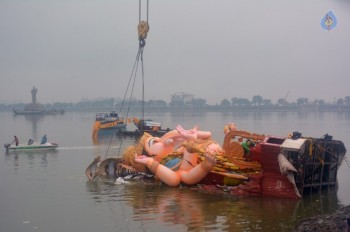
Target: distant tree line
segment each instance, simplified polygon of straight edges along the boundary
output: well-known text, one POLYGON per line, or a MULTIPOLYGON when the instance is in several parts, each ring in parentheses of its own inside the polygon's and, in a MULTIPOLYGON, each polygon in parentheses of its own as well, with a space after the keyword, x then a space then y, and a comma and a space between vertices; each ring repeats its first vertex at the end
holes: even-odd
MULTIPOLYGON (((149 110, 225 110, 231 111, 238 110, 350 110, 350 96, 337 99, 332 103, 326 103, 323 99, 318 99, 311 101, 305 97, 301 97, 296 100, 296 102, 288 102, 283 98, 278 99, 276 103, 272 103, 271 99, 264 99, 262 96, 258 95, 253 96, 251 100, 247 98, 242 98, 234 97, 230 99, 225 98, 219 103, 213 105, 207 104, 207 100, 202 98, 195 98, 194 95, 183 93, 178 93, 171 96, 171 99, 169 103, 163 100, 150 100, 144 101, 137 99, 133 99, 130 101, 123 101, 119 99, 109 98, 104 98, 92 100, 88 99, 84 99, 76 103, 64 103, 58 102, 51 104, 43 104, 47 110, 53 109, 69 111, 109 111, 114 110, 118 112, 128 109, 133 110, 139 110, 143 107, 146 111, 149 110)), ((5 111, 9 111, 13 109, 23 109, 26 104, 22 103, 16 104, 0 104, 0 110, 5 111)))

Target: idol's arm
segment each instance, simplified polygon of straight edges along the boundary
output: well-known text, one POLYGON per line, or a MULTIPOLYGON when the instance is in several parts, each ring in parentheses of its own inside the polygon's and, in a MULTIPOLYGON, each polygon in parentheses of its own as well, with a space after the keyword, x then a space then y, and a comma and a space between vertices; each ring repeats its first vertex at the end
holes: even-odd
POLYGON ((181 181, 186 184, 191 185, 199 183, 212 169, 215 165, 216 163, 215 156, 210 155, 206 154, 205 156, 205 160, 191 169, 186 171, 184 170, 180 170, 179 173, 181 177, 181 181))
POLYGON ((169 186, 173 187, 178 186, 181 182, 180 175, 172 170, 161 164, 153 159, 154 158, 143 156, 135 156, 135 161, 140 163, 144 163, 157 178, 164 183, 169 186))
POLYGON ((209 139, 212 135, 212 133, 208 131, 200 131, 198 130, 198 126, 194 126, 193 128, 189 130, 185 130, 181 125, 178 125, 176 128, 176 129, 178 132, 180 134, 185 138, 189 140, 204 139, 209 139))
POLYGON ((175 146, 179 143, 185 141, 184 135, 183 137, 177 130, 172 130, 168 132, 161 137, 160 140, 161 141, 165 144, 168 144, 169 142, 169 141, 175 146))

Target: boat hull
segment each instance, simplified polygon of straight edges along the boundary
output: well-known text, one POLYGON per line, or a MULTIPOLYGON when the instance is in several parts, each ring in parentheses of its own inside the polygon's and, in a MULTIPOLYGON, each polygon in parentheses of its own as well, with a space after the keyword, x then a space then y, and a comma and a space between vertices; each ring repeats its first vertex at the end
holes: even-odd
POLYGON ((114 112, 109 112, 111 113, 97 113, 96 115, 96 119, 93 125, 93 129, 92 134, 93 139, 97 139, 99 135, 110 134, 111 132, 113 133, 117 133, 118 131, 122 131, 126 130, 127 125, 125 119, 118 116, 118 114, 114 112))
POLYGON ((6 143, 5 146, 6 150, 9 151, 30 151, 53 150, 60 146, 56 143, 46 143, 44 144, 35 144, 29 145, 25 144, 21 144, 17 146, 14 145, 6 146, 6 143))

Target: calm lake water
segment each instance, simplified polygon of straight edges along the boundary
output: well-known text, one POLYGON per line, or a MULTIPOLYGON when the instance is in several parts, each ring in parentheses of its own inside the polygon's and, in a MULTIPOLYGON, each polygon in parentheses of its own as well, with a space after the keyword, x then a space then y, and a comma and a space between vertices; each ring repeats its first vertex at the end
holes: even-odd
MULTIPOLYGON (((125 185, 114 185, 114 179, 101 179, 96 183, 89 183, 84 173, 87 166, 97 155, 106 156, 117 156, 120 149, 134 142, 133 139, 118 140, 107 136, 94 143, 91 136, 95 113, 74 113, 68 112, 63 115, 36 117, 14 116, 9 112, 0 112, 1 131, 0 138, 3 144, 11 142, 14 135, 18 136, 21 144, 31 138, 38 141, 46 133, 50 142, 56 142, 61 146, 54 152, 6 153, 4 147, 0 159, 0 231, 13 232, 47 231, 52 232, 72 231, 77 232, 96 231, 100 232, 109 231, 276 231, 291 231, 297 222, 306 217, 333 212, 340 207, 350 204, 350 163, 344 162, 338 172, 339 187, 337 191, 328 191, 307 196, 300 200, 295 200, 265 197, 236 197, 223 194, 212 194, 195 191, 187 188, 171 188, 163 186, 148 186, 138 182, 125 185)), ((337 140, 342 140, 348 149, 350 142, 350 112, 239 112, 233 113, 209 112, 177 112, 175 113, 146 113, 146 118, 163 122, 163 126, 173 128, 179 123, 186 129, 198 124, 202 130, 212 131, 214 139, 223 143, 223 126, 229 122, 235 122, 239 129, 257 133, 284 136, 293 131, 299 131, 305 136, 320 137, 327 133, 337 140)))

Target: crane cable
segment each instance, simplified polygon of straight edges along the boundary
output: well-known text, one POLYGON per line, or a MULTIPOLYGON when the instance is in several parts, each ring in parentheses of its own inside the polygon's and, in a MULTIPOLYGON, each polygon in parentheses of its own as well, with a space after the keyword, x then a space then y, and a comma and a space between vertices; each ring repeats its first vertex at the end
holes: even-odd
MULTIPOLYGON (((149 7, 149 0, 147 0, 146 21, 141 20, 141 0, 139 0, 139 17, 138 32, 139 46, 135 61, 129 80, 122 102, 119 112, 120 113, 122 112, 123 106, 130 87, 131 81, 133 81, 132 86, 130 91, 129 102, 128 107, 126 113, 126 118, 125 122, 126 124, 128 120, 128 116, 133 95, 134 87, 135 86, 137 70, 139 65, 140 59, 141 61, 142 86, 142 120, 144 120, 144 74, 143 55, 143 51, 146 44, 145 40, 149 31, 148 17, 149 7)), ((107 156, 112 139, 114 133, 113 133, 110 139, 107 151, 106 150, 105 159, 107 156)), ((122 138, 121 140, 118 152, 118 158, 119 156, 121 151, 122 143, 122 138)), ((141 122, 140 128, 142 132, 143 130, 143 124, 141 122)))
MULTIPOLYGON (((141 60, 142 80, 142 118, 144 121, 144 75, 143 56, 143 52, 145 44, 146 44, 145 40, 149 31, 149 26, 148 22, 149 18, 148 19, 149 5, 149 0, 147 0, 146 20, 147 21, 142 21, 141 18, 141 0, 139 0, 139 21, 138 28, 139 48, 139 52, 141 60)), ((143 126, 144 125, 141 125, 141 130, 143 126)))
MULTIPOLYGON (((121 112, 129 89, 132 78, 133 76, 133 84, 130 96, 129 103, 129 108, 131 103, 131 102, 133 94, 132 95, 133 91, 139 62, 141 59, 142 79, 142 102, 144 102, 144 76, 143 55, 143 51, 146 43, 145 40, 147 36, 149 29, 148 18, 149 4, 149 0, 147 0, 147 21, 142 21, 141 18, 141 0, 139 0, 139 19, 138 30, 139 48, 137 53, 135 62, 131 73, 127 87, 121 106, 120 112, 121 112)), ((143 116, 143 120, 144 118, 144 112, 142 112, 143 116)), ((144 105, 143 104, 142 110, 144 109, 144 105)))

